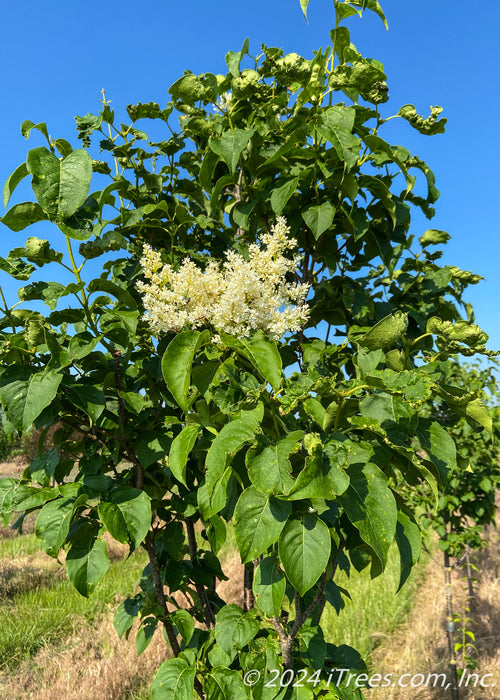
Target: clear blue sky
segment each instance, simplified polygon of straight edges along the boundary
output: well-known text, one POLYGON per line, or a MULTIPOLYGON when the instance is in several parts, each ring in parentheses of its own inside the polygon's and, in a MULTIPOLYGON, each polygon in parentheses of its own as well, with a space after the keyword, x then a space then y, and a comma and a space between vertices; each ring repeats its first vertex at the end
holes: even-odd
MULTIPOLYGON (((101 88, 119 113, 128 103, 153 101, 163 104, 168 101, 167 89, 186 68, 196 72, 225 72, 224 55, 230 49, 238 51, 247 35, 255 54, 262 42, 311 58, 313 50, 328 43, 333 18, 332 3, 327 0, 309 0, 309 26, 303 19, 298 0, 254 0, 247 2, 186 0, 182 3, 123 0, 119 3, 90 0, 85 3, 28 0, 3 6, 0 45, 3 84, 1 184, 23 159, 28 148, 42 144, 35 135, 26 143, 18 128, 24 119, 46 122, 52 137, 63 137, 77 145, 73 116, 98 111, 101 88)), ((354 18, 349 22, 352 40, 364 55, 382 60, 387 73, 391 100, 383 107, 388 115, 409 101, 427 116, 429 105, 441 105, 448 120, 446 135, 423 137, 399 120, 390 121, 387 139, 405 146, 428 162, 436 174, 441 195, 433 223, 416 217, 413 230, 419 236, 430 226, 448 231, 452 236, 444 261, 483 275, 487 280, 470 289, 469 299, 475 305, 477 321, 490 335, 490 348, 500 348, 500 328, 497 320, 500 303, 498 189, 500 182, 496 139, 500 109, 498 44, 500 5, 492 0, 474 4, 460 0, 380 0, 389 22, 389 33, 376 16, 366 12, 362 21, 354 18)), ((0 226, 0 254, 5 255, 11 247, 23 244, 28 234, 49 237, 48 231, 36 225, 16 235, 0 226)))

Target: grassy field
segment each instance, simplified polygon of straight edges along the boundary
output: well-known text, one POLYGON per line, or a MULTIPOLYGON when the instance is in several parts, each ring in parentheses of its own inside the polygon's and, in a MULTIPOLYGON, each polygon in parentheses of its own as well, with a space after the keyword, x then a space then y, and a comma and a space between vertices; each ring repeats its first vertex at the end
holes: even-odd
MULTIPOLYGON (((113 612, 122 598, 133 593, 146 559, 141 551, 126 559, 126 547, 110 543, 111 568, 92 598, 84 599, 69 585, 63 566, 40 551, 34 534, 12 535, 4 532, 0 540, 0 698, 11 700, 150 700, 149 685, 156 669, 169 654, 161 634, 157 634, 144 654, 137 658, 133 633, 128 641, 118 639, 112 625, 113 612)), ((337 581, 340 586, 348 587, 352 597, 338 616, 332 607, 326 605, 323 621, 327 639, 336 644, 348 644, 358 649, 367 662, 371 673, 422 673, 446 669, 445 622, 442 570, 425 554, 402 590, 396 594, 399 577, 397 550, 391 550, 388 565, 383 575, 371 582, 368 568, 360 573, 352 570, 350 581, 342 572, 337 581)), ((500 683, 500 541, 496 532, 490 531, 490 551, 481 555, 474 628, 477 641, 479 668, 485 673, 498 674, 498 688, 500 683)), ((224 570, 230 581, 220 583, 220 594, 237 603, 242 572, 233 541, 229 538, 224 550, 224 570)), ((428 690, 385 689, 366 693, 371 700, 445 700, 447 696, 428 690)), ((499 700, 494 688, 478 694, 474 691, 461 695, 472 700, 499 700)), ((456 572, 457 609, 463 599, 464 586, 456 572)))

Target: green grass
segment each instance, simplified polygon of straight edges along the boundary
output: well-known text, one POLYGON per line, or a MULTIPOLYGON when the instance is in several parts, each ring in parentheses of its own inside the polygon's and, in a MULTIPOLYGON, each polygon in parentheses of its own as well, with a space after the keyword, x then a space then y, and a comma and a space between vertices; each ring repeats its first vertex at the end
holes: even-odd
MULTIPOLYGON (((84 625, 93 625, 106 611, 117 608, 117 597, 128 595, 135 590, 138 580, 146 562, 146 555, 141 550, 128 559, 112 562, 110 568, 92 596, 88 598, 81 596, 66 579, 52 578, 51 585, 43 585, 14 594, 10 599, 2 601, 0 608, 0 670, 12 672, 24 660, 32 656, 42 647, 48 644, 57 645, 63 643, 66 638, 84 625)), ((7 551, 12 552, 11 556, 31 553, 33 544, 30 536, 1 541, 2 556, 7 556, 7 551)))
POLYGON ((338 616, 333 607, 327 604, 321 622, 327 640, 337 645, 346 644, 358 650, 364 660, 368 662, 374 649, 391 635, 396 627, 402 623, 412 606, 415 594, 422 579, 428 557, 425 553, 398 594, 396 593, 399 582, 399 556, 397 548, 393 546, 390 551, 387 566, 383 574, 372 580, 370 576, 370 566, 359 572, 352 568, 350 578, 341 570, 335 577, 335 582, 340 586, 349 590, 352 600, 348 600, 338 616))
POLYGON ((39 539, 33 534, 27 535, 17 535, 13 537, 5 538, 0 538, 0 558, 13 558, 21 556, 33 556, 41 551, 41 544, 39 539))

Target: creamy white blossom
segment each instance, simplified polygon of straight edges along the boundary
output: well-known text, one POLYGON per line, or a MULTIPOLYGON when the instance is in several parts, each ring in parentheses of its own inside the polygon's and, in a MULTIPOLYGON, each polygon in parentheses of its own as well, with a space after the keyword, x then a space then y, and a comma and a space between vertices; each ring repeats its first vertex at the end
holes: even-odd
POLYGON ((248 249, 248 260, 234 251, 228 250, 222 265, 211 259, 204 270, 187 257, 176 272, 171 265, 162 263, 160 253, 145 244, 141 261, 147 282, 138 282, 146 311, 145 317, 156 334, 167 331, 211 326, 217 333, 212 340, 220 343, 219 332, 223 331, 240 338, 246 337, 254 330, 259 329, 277 340, 287 332, 299 330, 308 319, 309 310, 305 302, 309 285, 287 282, 286 275, 296 270, 300 257, 287 258, 282 253, 296 247, 297 241, 289 236, 289 228, 284 217, 279 217, 270 232, 261 235, 261 244, 251 244, 248 249))

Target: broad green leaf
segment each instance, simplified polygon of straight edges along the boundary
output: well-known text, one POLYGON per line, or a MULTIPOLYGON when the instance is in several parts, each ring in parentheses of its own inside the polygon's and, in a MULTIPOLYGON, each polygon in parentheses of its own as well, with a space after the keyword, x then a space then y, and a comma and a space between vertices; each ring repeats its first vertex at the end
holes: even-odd
POLYGON ((195 444, 200 429, 199 425, 190 424, 185 426, 179 434, 173 441, 170 449, 168 465, 174 477, 184 485, 187 486, 186 479, 186 472, 188 457, 195 444))
POLYGON ((192 330, 188 330, 180 333, 175 336, 168 346, 162 358, 162 370, 165 381, 169 390, 180 407, 186 412, 188 408, 187 394, 191 383, 191 372, 194 355, 200 347, 210 341, 210 332, 207 330, 200 332, 192 330))
POLYGON ((349 169, 353 167, 357 161, 361 144, 360 139, 353 134, 352 131, 354 125, 355 111, 352 107, 332 106, 322 112, 318 121, 316 127, 321 136, 331 143, 339 159, 344 162, 349 169))
POLYGON ((237 605, 233 604, 227 604, 221 608, 216 617, 215 636, 217 643, 226 654, 233 660, 238 650, 243 649, 255 636, 260 629, 260 624, 254 617, 252 613, 243 613, 242 609, 237 605))
POLYGON ((44 486, 50 485, 50 481, 54 474, 59 461, 59 453, 57 448, 45 451, 41 456, 37 454, 29 465, 29 469, 32 481, 44 486))
POLYGON ((295 482, 290 474, 291 468, 289 456, 298 450, 303 437, 303 431, 293 431, 283 438, 275 445, 271 445, 262 449, 258 447, 249 450, 246 457, 246 462, 250 479, 257 489, 263 493, 276 494, 285 494, 292 488, 295 482))
POLYGON ((456 469, 457 463, 457 456, 456 445, 453 439, 447 431, 436 421, 420 419, 417 430, 417 435, 420 441, 422 448, 426 451, 428 459, 433 463, 437 470, 442 483, 446 483, 451 473, 456 469))
POLYGON ((93 280, 86 286, 89 293, 99 292, 104 292, 113 296, 121 303, 127 307, 133 309, 137 308, 137 304, 133 296, 128 292, 126 288, 119 286, 108 280, 98 278, 93 280))
POLYGON ((238 339, 221 331, 221 339, 226 346, 236 350, 252 362, 252 363, 265 380, 269 382, 275 391, 280 388, 282 377, 282 361, 275 342, 267 339, 261 331, 257 331, 250 338, 238 339))
POLYGON ((356 463, 350 465, 347 470, 350 480, 349 488, 338 499, 351 523, 357 528, 362 538, 373 550, 384 568, 386 563, 389 547, 395 536, 397 517, 397 509, 394 496, 388 485, 386 476, 377 465, 368 462, 364 464, 356 463))
POLYGON ((219 137, 211 137, 208 144, 212 151, 221 157, 228 166, 232 174, 234 174, 241 154, 249 142, 254 133, 254 129, 247 129, 247 130, 235 128, 234 130, 229 130, 225 132, 219 137))
POLYGON ((400 579, 398 587, 398 592, 410 575, 413 567, 418 561, 420 557, 422 543, 420 529, 415 520, 401 510, 398 509, 395 539, 399 550, 400 558, 400 579))
POLYGON ((1 516, 4 528, 8 527, 10 519, 12 502, 15 494, 17 484, 17 480, 12 478, 0 478, 0 516, 1 516))
POLYGON ((7 207, 11 196, 13 192, 19 183, 29 174, 27 168, 26 163, 23 162, 22 164, 18 166, 14 172, 8 177, 4 185, 3 192, 3 203, 5 208, 7 207))
POLYGON ((0 221, 11 230, 17 232, 22 230, 31 224, 46 220, 47 220, 47 216, 39 204, 31 202, 23 202, 25 203, 16 204, 8 210, 4 216, 0 218, 0 221))
POLYGON ((50 556, 56 558, 68 534, 75 505, 74 499, 58 498, 46 504, 41 510, 36 520, 35 529, 36 536, 40 539, 44 551, 50 556))
POLYGON ((324 204, 311 206, 302 213, 302 217, 312 232, 316 240, 332 225, 335 214, 335 207, 328 202, 322 203, 324 204))
POLYGON ((155 462, 161 460, 168 455, 172 440, 169 436, 160 432, 145 432, 138 440, 133 442, 132 446, 136 453, 142 465, 145 469, 155 462))
POLYGON ((479 398, 467 403, 466 410, 466 415, 487 430, 493 436, 493 425, 492 418, 488 409, 479 398))
POLYGON ((171 618, 178 630, 185 644, 188 645, 193 636, 195 628, 195 623, 193 618, 187 610, 180 609, 171 614, 171 618))
POLYGON ((128 598, 123 601, 117 609, 113 618, 113 625, 117 634, 121 639, 124 634, 127 639, 128 638, 128 634, 133 625, 135 620, 139 613, 141 606, 141 597, 139 595, 134 598, 128 598))
POLYGON ((195 697, 194 684, 196 667, 190 665, 182 658, 170 659, 162 663, 154 679, 152 686, 152 700, 191 700, 195 697))
POLYGON ((288 580, 302 597, 314 585, 325 570, 329 560, 331 548, 331 538, 327 525, 314 514, 307 514, 289 519, 280 535, 279 544, 279 555, 288 580))
POLYGON ((428 229, 419 239, 420 244, 424 247, 431 245, 437 245, 446 244, 451 237, 447 232, 441 230, 433 229, 428 229))
POLYGON ((210 518, 206 528, 207 537, 211 545, 212 551, 216 556, 226 541, 226 526, 223 519, 217 515, 210 516, 210 518))
POLYGON ((141 625, 136 636, 136 649, 138 655, 142 654, 147 648, 152 640, 158 624, 158 619, 153 617, 149 617, 141 620, 141 625))
POLYGON ((0 370, 0 401, 6 412, 8 418, 18 431, 22 432, 28 428, 47 406, 51 404, 56 394, 63 375, 48 371, 32 374, 28 368, 11 366, 0 370))
POLYGON ((76 334, 70 338, 69 347, 69 353, 73 360, 81 360, 93 351, 102 338, 102 336, 95 336, 86 331, 76 334))
POLYGON ((282 501, 261 493, 253 486, 249 486, 241 495, 236 506, 234 516, 235 520, 234 529, 236 541, 243 563, 250 561, 267 551, 268 547, 276 542, 291 512, 291 504, 286 501, 282 501))
POLYGON ((398 340, 405 334, 408 324, 408 314, 401 311, 396 311, 395 313, 387 316, 380 321, 374 326, 358 340, 359 344, 371 350, 375 350, 380 348, 384 348, 394 343, 398 340))
POLYGON ((306 457, 304 469, 299 474, 288 494, 290 500, 298 500, 306 498, 322 498, 333 501, 337 496, 345 492, 349 484, 349 478, 345 470, 347 463, 347 453, 340 445, 334 450, 335 443, 331 443, 327 454, 320 449, 316 450, 313 455, 306 457))
POLYGON ((21 133, 25 139, 28 139, 32 130, 32 129, 36 129, 42 133, 50 146, 50 139, 47 128, 46 123, 43 122, 36 124, 30 120, 25 120, 21 125, 21 133))
POLYGON ((31 509, 35 509, 52 500, 59 495, 59 489, 52 487, 47 487, 39 488, 17 483, 15 490, 12 496, 11 509, 16 512, 20 512, 31 509))
MULTIPOLYGON (((218 486, 227 476, 230 470, 230 463, 232 456, 246 444, 253 441, 257 430, 262 420, 263 414, 263 406, 261 402, 255 409, 248 411, 243 411, 234 419, 223 427, 214 440, 207 454, 206 461, 206 485, 209 501, 211 500, 218 486)), ((217 511, 203 513, 206 518, 214 515, 217 511)))
POLYGON ((114 490, 111 496, 111 501, 101 501, 98 510, 100 518, 112 537, 125 544, 133 544, 134 548, 141 544, 150 528, 152 515, 150 498, 144 491, 128 486, 121 486, 114 490))
POLYGON ((247 37, 244 41, 242 48, 239 52, 230 51, 226 54, 225 58, 226 64, 229 70, 233 77, 238 77, 240 74, 240 66, 242 58, 248 53, 249 47, 249 38, 247 37))
POLYGON ((296 191, 298 183, 298 179, 296 176, 295 178, 287 179, 277 185, 279 186, 274 187, 271 193, 271 206, 274 213, 278 216, 281 214, 286 204, 290 198, 296 191))
POLYGON ((77 149, 64 158, 59 159, 45 147, 29 150, 26 162, 29 173, 32 174, 32 187, 35 195, 41 207, 51 220, 63 221, 75 213, 85 201, 89 191, 92 174, 92 160, 89 154, 83 149, 77 149))
POLYGON ((363 10, 368 9, 372 11, 379 16, 383 23, 386 29, 388 29, 388 24, 385 16, 378 0, 349 0, 349 4, 354 6, 359 7, 363 10))
POLYGON ((256 603, 268 617, 279 616, 280 614, 286 586, 286 580, 284 574, 279 568, 276 561, 272 556, 261 560, 255 572, 253 583, 253 590, 256 603))
POLYGON ((70 547, 66 559, 66 569, 69 579, 72 584, 81 595, 88 597, 93 591, 108 570, 110 564, 105 541, 101 539, 88 538, 86 539, 80 539, 70 547))
POLYGON ((204 690, 208 699, 212 700, 247 700, 248 696, 241 676, 241 672, 220 666, 211 669, 205 677, 204 690))
POLYGON ((28 280, 36 268, 32 265, 27 263, 21 259, 8 256, 10 257, 4 258, 0 257, 0 269, 16 279, 21 280, 28 280))
POLYGON ((184 104, 193 105, 199 101, 215 101, 218 91, 216 77, 209 73, 197 76, 187 71, 183 76, 176 81, 169 89, 170 94, 176 99, 180 99, 184 104))
POLYGON ((91 424, 95 424, 105 409, 106 403, 106 398, 104 392, 98 387, 77 382, 66 389, 66 395, 75 407, 79 408, 85 412, 91 420, 91 424))

